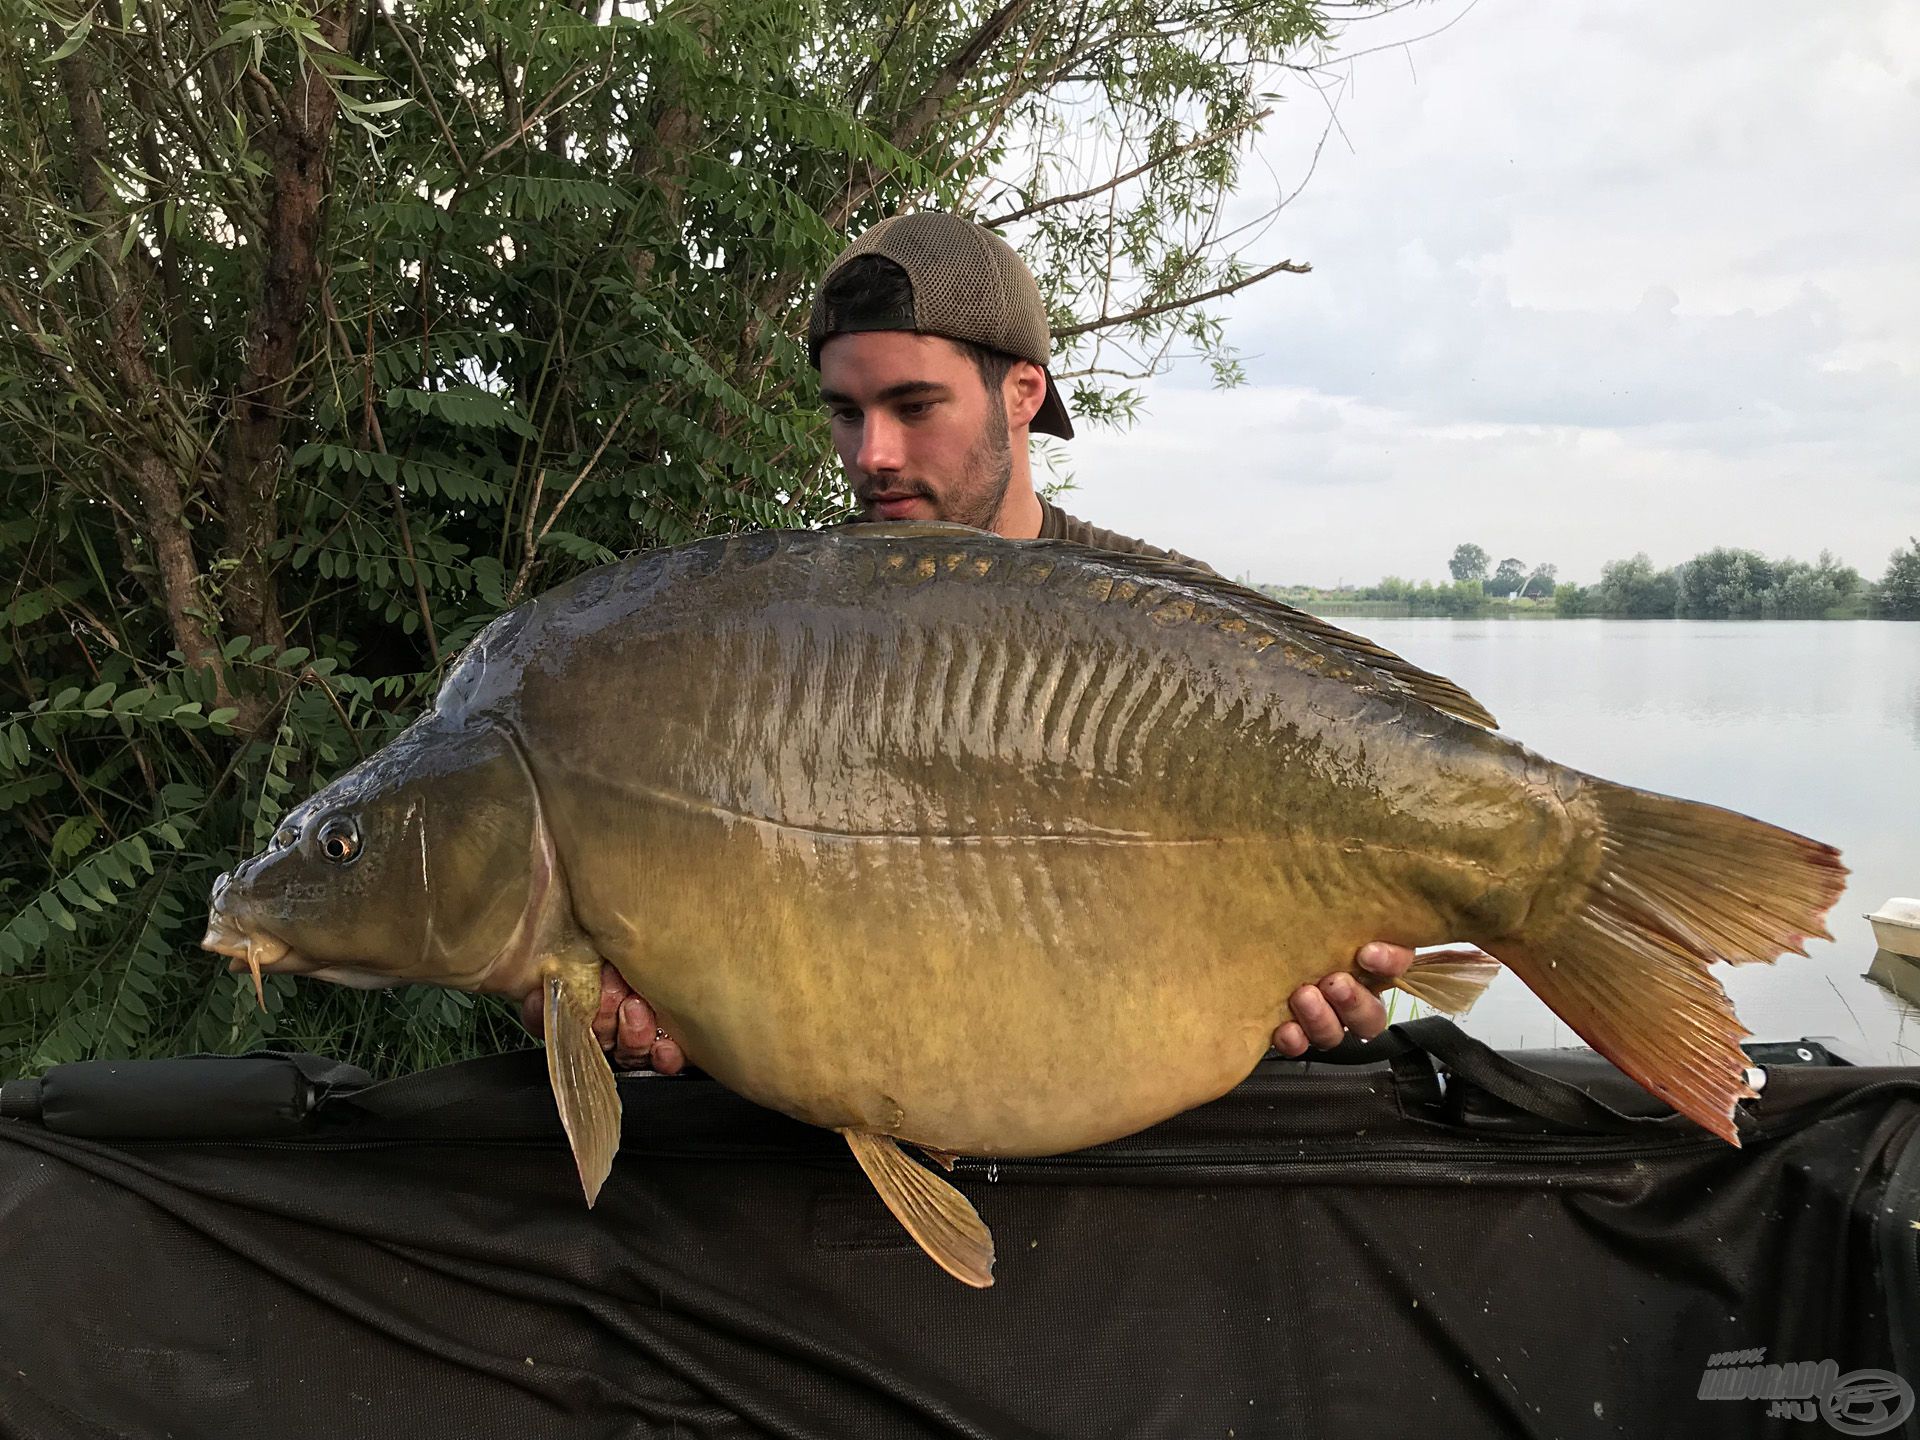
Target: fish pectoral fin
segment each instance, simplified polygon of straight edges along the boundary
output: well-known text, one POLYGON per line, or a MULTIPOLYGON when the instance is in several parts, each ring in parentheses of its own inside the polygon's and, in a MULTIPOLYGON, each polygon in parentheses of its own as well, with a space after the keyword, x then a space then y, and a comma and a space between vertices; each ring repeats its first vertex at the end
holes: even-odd
POLYGON ((1466 1013, 1484 992, 1503 967, 1498 959, 1477 950, 1450 950, 1416 957, 1408 969, 1394 983, 1394 987, 1441 1013, 1456 1016, 1466 1013))
POLYGON ((992 1235, 968 1200, 956 1188, 910 1158, 891 1137, 858 1130, 841 1129, 856 1159, 888 1208, 922 1249, 949 1274, 976 1289, 991 1286, 994 1255, 992 1235))
POLYGON ((610 1170, 620 1139, 621 1104, 611 1067, 592 1030, 592 1016, 569 996, 565 976, 551 972, 544 979, 546 1049, 550 1081, 590 1209, 610 1170))

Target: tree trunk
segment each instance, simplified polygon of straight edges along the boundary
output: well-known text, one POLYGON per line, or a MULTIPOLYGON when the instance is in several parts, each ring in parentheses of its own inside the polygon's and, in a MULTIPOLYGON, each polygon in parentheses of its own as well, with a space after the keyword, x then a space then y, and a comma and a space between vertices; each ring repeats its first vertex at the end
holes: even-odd
POLYGON ((107 137, 91 62, 83 49, 60 62, 60 74, 72 128, 79 194, 83 210, 100 229, 93 257, 105 281, 97 287, 104 309, 106 351, 133 420, 132 462, 138 504, 174 642, 190 667, 212 669, 219 704, 233 703, 217 640, 204 619, 208 608, 185 514, 185 493, 179 473, 154 442, 160 421, 154 399, 161 391, 146 354, 142 294, 116 258, 117 239, 109 226, 115 207, 101 168, 109 162, 107 137))
MULTIPOLYGON (((328 151, 339 113, 334 93, 309 60, 276 110, 276 124, 266 134, 274 180, 261 243, 264 260, 260 291, 247 325, 246 370, 233 395, 222 498, 230 569, 222 604, 231 628, 260 642, 284 645, 286 637, 267 556, 277 536, 277 497, 290 385, 298 371, 320 274, 319 240, 328 180, 328 151)), ((345 49, 352 7, 336 3, 314 16, 329 44, 345 49)))

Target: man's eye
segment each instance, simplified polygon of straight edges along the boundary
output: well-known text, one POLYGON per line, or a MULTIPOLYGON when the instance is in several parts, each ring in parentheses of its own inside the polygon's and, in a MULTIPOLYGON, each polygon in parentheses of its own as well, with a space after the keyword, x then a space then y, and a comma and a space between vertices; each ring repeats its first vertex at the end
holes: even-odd
POLYGON ((909 402, 900 406, 900 413, 903 417, 916 418, 923 416, 933 408, 933 402, 927 401, 909 402))
POLYGON ((831 420, 835 423, 858 423, 861 417, 859 411, 835 408, 830 411, 831 420))

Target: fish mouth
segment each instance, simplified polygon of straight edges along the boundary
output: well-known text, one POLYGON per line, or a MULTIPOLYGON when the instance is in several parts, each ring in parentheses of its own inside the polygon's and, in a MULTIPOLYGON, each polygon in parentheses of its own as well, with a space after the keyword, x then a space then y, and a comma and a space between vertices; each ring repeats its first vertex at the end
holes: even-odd
POLYGON ((232 917, 216 911, 210 915, 207 931, 200 942, 201 948, 230 958, 229 972, 234 973, 251 972, 258 1005, 265 1010, 262 973, 294 955, 286 942, 265 931, 247 929, 236 923, 232 917))

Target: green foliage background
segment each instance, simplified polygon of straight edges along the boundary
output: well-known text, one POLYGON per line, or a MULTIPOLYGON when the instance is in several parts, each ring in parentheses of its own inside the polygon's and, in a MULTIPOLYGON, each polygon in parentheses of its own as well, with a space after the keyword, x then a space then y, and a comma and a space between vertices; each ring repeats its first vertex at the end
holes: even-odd
POLYGON ((1137 379, 1177 345, 1237 375, 1207 298, 1301 264, 1245 262, 1222 215, 1247 141, 1273 106, 1260 87, 1282 62, 1312 63, 1350 6, 1279 0, 1221 7, 1204 0, 945 0, 864 7, 833 0, 571 6, 540 0, 316 5, 290 0, 22 0, 0 20, 0 1074, 78 1058, 285 1046, 324 1049, 389 1073, 524 1038, 502 1006, 443 991, 359 992, 269 978, 264 1015, 245 984, 196 949, 211 880, 270 835, 284 809, 392 736, 428 702, 448 661, 481 625, 519 598, 632 549, 747 527, 815 524, 840 504, 806 358, 794 339, 812 279, 849 235, 900 207, 937 207, 1010 226, 1049 295, 1082 422, 1129 418, 1137 379))

